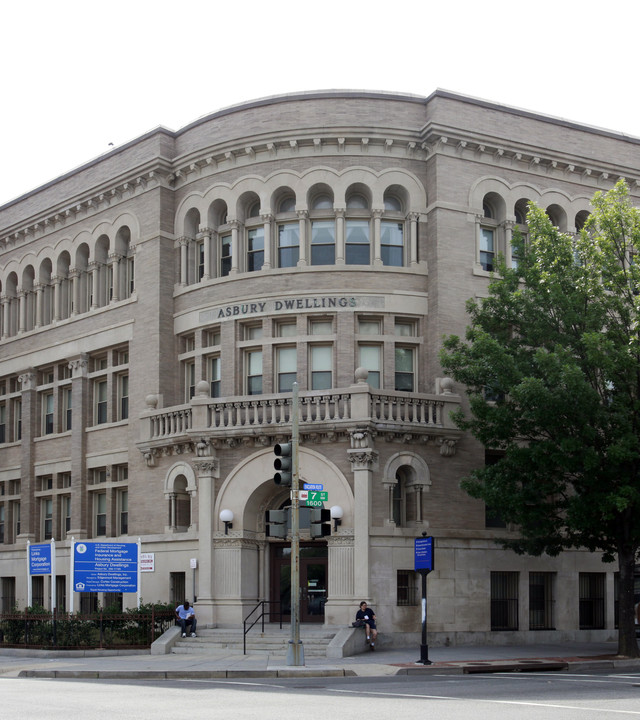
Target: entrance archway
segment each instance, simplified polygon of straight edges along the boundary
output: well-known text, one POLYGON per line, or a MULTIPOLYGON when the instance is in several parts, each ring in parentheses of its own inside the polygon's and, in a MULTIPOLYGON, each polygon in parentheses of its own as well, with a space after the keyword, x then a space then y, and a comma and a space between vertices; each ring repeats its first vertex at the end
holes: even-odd
MULTIPOLYGON (((327 599, 328 587, 328 549, 326 543, 300 543, 300 622, 324 623, 324 607, 327 599)), ((291 548, 289 543, 271 543, 270 548, 271 553, 270 584, 270 601, 279 603, 279 614, 272 613, 271 618, 272 622, 277 622, 281 613, 283 622, 291 622, 291 548)))

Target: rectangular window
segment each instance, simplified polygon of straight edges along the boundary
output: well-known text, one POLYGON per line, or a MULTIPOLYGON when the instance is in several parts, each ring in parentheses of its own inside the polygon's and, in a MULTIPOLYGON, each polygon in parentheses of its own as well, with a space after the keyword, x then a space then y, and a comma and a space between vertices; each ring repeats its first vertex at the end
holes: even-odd
POLYGON ((247 379, 246 377, 247 384, 246 391, 248 395, 256 395, 262 393, 262 350, 248 351, 245 357, 246 361, 247 379))
POLYGON ((345 263, 349 265, 366 265, 370 264, 370 246, 369 221, 365 220, 346 220, 345 245, 345 263))
POLYGON ((13 419, 14 437, 14 441, 17 442, 21 440, 21 421, 22 407, 20 399, 16 399, 12 401, 13 419))
POLYGON ((106 536, 106 521, 107 517, 106 512, 106 493, 96 493, 94 496, 95 529, 95 536, 106 536))
POLYGON ((404 320, 397 320, 394 324, 394 335, 401 337, 416 337, 416 323, 412 321, 404 320))
POLYGON ((282 323, 277 323, 274 334, 278 337, 297 337, 297 322, 284 322, 282 323))
POLYGON ((258 325, 254 324, 245 326, 244 331, 244 340, 255 340, 263 338, 263 329, 262 324, 258 325))
POLYGON ((216 330, 210 330, 205 332, 203 336, 203 346, 208 347, 219 346, 221 342, 221 337, 220 332, 217 328, 216 330))
POLYGON ((185 399, 187 403, 194 397, 195 393, 195 362, 189 362, 185 364, 185 399))
POLYGON ((44 540, 50 540, 53 535, 53 500, 50 498, 46 498, 42 500, 42 506, 41 504, 43 522, 42 527, 42 536, 44 540))
POLYGON ((67 534, 71 528, 71 496, 62 496, 61 501, 61 526, 63 530, 62 537, 61 539, 65 539, 67 534))
POLYGON ((220 238, 220 277, 228 276, 231 270, 232 264, 232 239, 231 235, 227 235, 220 238))
POLYGON ((128 534, 128 490, 123 490, 118 493, 119 530, 119 534, 124 535, 128 534))
POLYGON ((95 395, 94 399, 95 405, 95 420, 96 424, 102 424, 107 422, 107 380, 102 380, 100 381, 96 381, 94 385, 94 391, 95 395))
POLYGON ((287 267, 296 267, 299 259, 299 227, 297 223, 278 225, 278 267, 284 268, 287 267))
POLYGON ((204 240, 196 241, 196 275, 197 281, 201 281, 205 273, 205 247, 204 240))
POLYGON ((1 595, 0 612, 7 614, 13 612, 16 604, 15 577, 2 577, 0 589, 1 595))
POLYGON ((261 270, 264 260, 264 226, 249 230, 247 234, 247 271, 251 272, 261 270))
POLYGON ((403 223, 387 221, 381 222, 381 257, 383 265, 388 266, 403 266, 403 223))
POLYGON ((579 573, 579 625, 580 629, 604 629, 605 625, 605 573, 579 573))
POLYGON ((414 352, 413 348, 395 347, 395 390, 401 391, 414 392, 414 352))
POLYGON ((491 631, 518 630, 518 572, 491 572, 491 631))
POLYGON ((128 419, 128 410, 129 396, 128 391, 129 379, 128 375, 118 375, 118 390, 119 420, 123 420, 128 419))
POLYGON ((417 606, 419 603, 419 598, 417 578, 418 574, 412 570, 397 570, 397 606, 417 606))
POLYGON ((381 325, 379 320, 359 320, 358 325, 358 330, 359 334, 368 335, 379 335, 381 332, 381 325))
POLYGON ((0 507, 0 544, 3 544, 5 541, 5 507, 3 503, 0 507))
POLYGON ((325 220, 321 221, 313 221, 311 224, 311 265, 326 265, 335 264, 335 222, 332 220, 325 220))
POLYGON ((360 345, 358 349, 359 352, 358 365, 368 370, 369 374, 367 380, 368 384, 373 388, 380 389, 382 348, 378 345, 360 345))
POLYGON ((529 630, 549 630, 554 629, 553 614, 553 587, 554 573, 546 572, 531 572, 529 575, 529 630))
POLYGON ((32 607, 44 607, 44 576, 40 575, 35 575, 31 577, 32 587, 32 607))
POLYGON ((7 442, 6 435, 6 406, 3 402, 0 406, 0 444, 7 442))
POLYGON ((333 325, 331 320, 314 320, 310 322, 310 326, 309 333, 312 335, 331 335, 333 332, 333 325))
POLYGON ((62 422, 63 432, 70 431, 72 428, 72 390, 69 386, 62 389, 62 399, 63 409, 62 414, 63 418, 62 422))
POLYGON ((332 385, 333 349, 331 345, 319 345, 310 347, 311 387, 312 390, 321 390, 330 389, 332 385))
POLYGON ((43 435, 53 434, 54 429, 54 398, 53 393, 47 393, 42 395, 43 428, 43 435))
POLYGON ((293 347, 277 347, 276 352, 277 382, 278 392, 291 392, 293 388, 293 384, 296 380, 297 362, 297 349, 294 345, 293 347))
POLYGON ((135 263, 133 257, 129 257, 127 260, 127 264, 126 268, 127 274, 127 297, 129 297, 134 293, 135 287, 135 263))
POLYGON ((494 243, 494 230, 487 228, 481 228, 480 241, 480 264, 483 270, 489 271, 493 271, 494 267, 495 252, 494 243))
POLYGON ((210 393, 212 398, 219 398, 221 391, 221 361, 220 357, 208 358, 208 368, 210 387, 210 393))
POLYGON ((20 501, 15 501, 12 503, 13 519, 13 528, 14 532, 13 537, 14 541, 20 534, 21 530, 20 505, 20 501))

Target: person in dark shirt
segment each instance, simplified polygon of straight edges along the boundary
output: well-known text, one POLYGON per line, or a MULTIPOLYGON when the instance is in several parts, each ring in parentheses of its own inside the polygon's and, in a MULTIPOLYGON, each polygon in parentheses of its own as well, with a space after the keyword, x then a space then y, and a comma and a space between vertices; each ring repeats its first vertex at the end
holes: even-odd
POLYGON ((368 607, 366 601, 362 601, 356 614, 356 621, 361 620, 365 622, 366 640, 370 645, 372 652, 375 648, 375 643, 377 636, 376 616, 374 610, 370 607, 368 607))

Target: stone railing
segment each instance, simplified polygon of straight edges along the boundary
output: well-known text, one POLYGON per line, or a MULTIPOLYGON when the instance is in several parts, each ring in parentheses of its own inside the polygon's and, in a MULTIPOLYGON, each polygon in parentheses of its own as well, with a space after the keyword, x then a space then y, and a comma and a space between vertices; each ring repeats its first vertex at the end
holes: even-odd
MULTIPOLYGON (((460 397, 448 391, 436 395, 381 391, 370 388, 366 383, 360 382, 346 388, 324 391, 301 392, 299 396, 299 423, 301 432, 344 431, 367 426, 382 432, 419 433, 430 435, 445 435, 458 434, 449 414, 460 406, 460 397)), ((218 400, 208 396, 208 383, 198 384, 196 395, 188 404, 159 409, 154 407, 154 395, 147 398, 148 410, 141 415, 140 445, 160 446, 189 441, 203 437, 211 438, 250 435, 267 437, 290 432, 292 403, 292 395, 265 395, 230 397, 218 400)))

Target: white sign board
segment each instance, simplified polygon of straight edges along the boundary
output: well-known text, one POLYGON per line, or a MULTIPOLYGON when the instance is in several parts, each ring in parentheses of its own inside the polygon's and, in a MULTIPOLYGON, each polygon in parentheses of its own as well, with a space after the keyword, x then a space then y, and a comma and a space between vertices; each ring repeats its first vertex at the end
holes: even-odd
POLYGON ((140 558, 140 566, 141 572, 155 572, 155 553, 141 553, 140 558))

